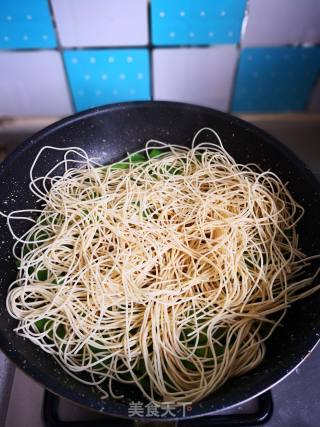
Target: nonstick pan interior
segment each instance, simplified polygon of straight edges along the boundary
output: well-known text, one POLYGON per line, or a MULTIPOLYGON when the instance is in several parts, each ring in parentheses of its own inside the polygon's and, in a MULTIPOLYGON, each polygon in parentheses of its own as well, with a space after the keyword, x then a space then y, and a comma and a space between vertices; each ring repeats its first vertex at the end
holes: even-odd
MULTIPOLYGON (((305 207, 306 213, 299 227, 300 245, 303 251, 309 255, 320 253, 320 192, 319 183, 301 162, 286 148, 264 132, 251 125, 232 116, 209 109, 185 104, 161 102, 139 102, 137 103, 117 104, 92 110, 69 117, 47 128, 22 144, 0 167, 0 210, 8 214, 11 210, 36 208, 36 202, 28 188, 30 167, 40 148, 46 145, 61 147, 77 146, 85 149, 89 155, 104 163, 116 161, 127 153, 142 148, 148 139, 158 139, 169 143, 189 145, 195 132, 204 127, 211 127, 219 133, 225 147, 239 162, 259 164, 265 170, 270 169, 278 174, 283 181, 288 181, 289 188, 296 200, 305 207)), ((277 382, 297 366, 317 343, 320 330, 320 292, 305 300, 294 304, 289 310, 284 320, 267 344, 267 354, 262 364, 252 372, 230 380, 214 393, 199 403, 193 405, 188 417, 206 415, 216 410, 229 407, 257 395, 277 382)), ((129 401, 144 401, 140 393, 134 388, 117 386, 119 393, 125 393, 125 398, 118 400, 109 399, 101 400, 98 391, 77 381, 66 374, 52 358, 28 341, 16 336, 13 330, 16 323, 7 313, 5 303, 8 286, 15 279, 16 269, 11 253, 13 240, 7 228, 5 219, 0 216, 0 347, 21 369, 52 391, 87 407, 117 416, 127 417, 129 401)), ((40 175, 53 166, 62 156, 61 152, 49 152, 37 170, 40 175)), ((18 221, 15 230, 22 233, 29 225, 18 221)), ((214 141, 213 135, 207 137, 214 141)))

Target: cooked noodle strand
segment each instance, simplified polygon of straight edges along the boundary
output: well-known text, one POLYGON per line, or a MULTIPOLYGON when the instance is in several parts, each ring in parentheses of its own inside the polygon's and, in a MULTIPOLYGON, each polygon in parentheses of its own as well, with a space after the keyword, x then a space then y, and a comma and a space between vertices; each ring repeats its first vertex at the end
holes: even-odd
POLYGON ((315 257, 306 258, 299 249, 296 225, 303 214, 303 208, 293 199, 286 186, 274 173, 262 171, 257 165, 239 165, 225 150, 218 135, 213 131, 219 143, 197 143, 202 130, 196 134, 191 148, 150 140, 140 154, 146 156, 146 162, 133 162, 130 156, 116 167, 99 165, 77 146, 62 151, 64 159, 39 178, 34 173, 43 153, 58 148, 46 146, 40 151, 30 171, 30 189, 42 203, 43 210, 13 212, 7 216, 7 223, 16 241, 14 253, 20 263, 17 280, 10 286, 6 306, 11 316, 20 321, 15 331, 52 355, 69 374, 83 382, 98 387, 103 396, 118 397, 114 382, 136 384, 147 399, 158 402, 198 401, 218 388, 229 378, 249 371, 259 365, 265 354, 265 342, 284 316, 290 304, 315 292, 320 285, 310 287, 315 277, 305 277, 304 270, 315 257), (17 218, 34 221, 31 229, 19 238, 14 231, 14 222, 17 218), (162 150, 157 157, 151 157, 152 150, 162 150), (34 220, 34 212, 42 214, 34 220))

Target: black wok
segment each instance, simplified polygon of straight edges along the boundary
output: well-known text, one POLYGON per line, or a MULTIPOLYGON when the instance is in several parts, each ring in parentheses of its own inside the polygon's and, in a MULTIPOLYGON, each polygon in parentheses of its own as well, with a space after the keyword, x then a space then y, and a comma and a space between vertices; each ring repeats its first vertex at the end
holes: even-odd
MULTIPOLYGON (((240 163, 256 162, 264 169, 270 169, 278 174, 283 181, 288 181, 290 190, 298 202, 305 207, 306 213, 299 226, 300 244, 303 251, 309 255, 320 253, 320 185, 311 173, 289 150, 263 131, 235 117, 206 108, 184 104, 163 102, 136 102, 98 108, 72 116, 50 126, 27 140, 0 165, 0 211, 7 213, 13 210, 36 207, 36 202, 28 188, 30 167, 39 149, 45 145, 51 145, 59 147, 78 146, 84 148, 90 156, 97 157, 103 163, 114 162, 129 152, 142 148, 148 139, 153 138, 176 144, 190 145, 193 134, 202 127, 212 127, 219 133, 226 148, 240 163)), ((303 301, 293 304, 282 323, 267 344, 267 354, 261 365, 252 372, 230 380, 214 393, 192 407, 186 416, 193 417, 207 415, 213 411, 231 406, 260 394, 282 379, 307 356, 317 343, 320 330, 320 292, 303 301)), ((138 390, 119 385, 118 389, 125 393, 125 398, 118 401, 110 399, 101 401, 98 390, 82 384, 67 375, 52 358, 28 341, 16 336, 13 330, 16 323, 7 313, 5 303, 8 285, 16 278, 16 268, 11 253, 13 240, 7 228, 5 218, 0 216, 0 347, 19 368, 53 392, 89 408, 120 417, 127 417, 129 401, 144 401, 138 390)), ((39 174, 49 170, 61 156, 62 152, 49 152, 37 170, 39 174)), ((22 232, 31 224, 17 222, 16 230, 22 232)))

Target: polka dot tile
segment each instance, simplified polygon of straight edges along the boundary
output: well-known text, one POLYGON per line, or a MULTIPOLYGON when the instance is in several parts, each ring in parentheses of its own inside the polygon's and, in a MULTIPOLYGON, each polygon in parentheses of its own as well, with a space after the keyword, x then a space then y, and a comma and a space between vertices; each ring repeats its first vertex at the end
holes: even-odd
POLYGON ((312 93, 308 110, 311 112, 315 112, 320 113, 320 76, 319 74, 317 82, 313 89, 312 93))
POLYGON ((47 0, 0 0, 0 49, 19 49, 42 48, 52 48, 56 46, 56 38, 50 14, 47 0))
POLYGON ((242 50, 241 54, 239 68, 235 88, 233 103, 233 111, 244 112, 269 112, 300 111, 305 110, 308 101, 317 76, 320 70, 320 47, 309 48, 299 47, 276 47, 274 48, 247 48, 242 50))
POLYGON ((152 0, 151 5, 152 27, 152 37, 154 45, 192 45, 215 44, 234 44, 239 42, 242 22, 246 3, 246 0, 196 0, 181 0, 177 1, 161 0, 152 0))
POLYGON ((87 50, 77 51, 69 50, 64 52, 64 59, 76 109, 78 111, 109 103, 139 100, 150 100, 149 56, 146 49, 104 49, 102 50, 87 50))

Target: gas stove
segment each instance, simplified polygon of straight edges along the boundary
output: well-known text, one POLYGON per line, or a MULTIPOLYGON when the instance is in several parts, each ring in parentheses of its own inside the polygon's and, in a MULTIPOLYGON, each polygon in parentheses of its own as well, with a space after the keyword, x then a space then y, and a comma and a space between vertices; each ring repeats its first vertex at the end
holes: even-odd
MULTIPOLYGON (((318 427, 320 423, 320 346, 318 346, 294 372, 274 387, 271 391, 234 408, 216 413, 210 417, 191 420, 183 420, 176 424, 165 421, 160 424, 163 427, 168 425, 182 427, 221 426, 251 426, 264 425, 268 427, 318 427)), ((129 420, 122 420, 89 411, 66 400, 53 395, 16 368, 11 391, 6 418, 3 427, 75 427, 136 426, 140 424, 129 420)), ((159 425, 161 417, 158 422, 140 423, 145 427, 159 425)))

